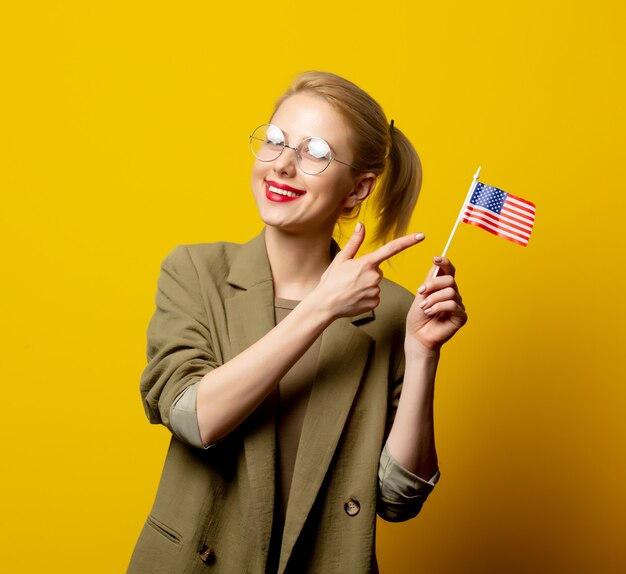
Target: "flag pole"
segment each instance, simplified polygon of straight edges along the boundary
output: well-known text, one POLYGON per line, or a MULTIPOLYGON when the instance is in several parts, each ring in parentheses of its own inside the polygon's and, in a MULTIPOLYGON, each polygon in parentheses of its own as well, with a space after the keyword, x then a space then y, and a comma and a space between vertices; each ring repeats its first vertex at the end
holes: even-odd
MULTIPOLYGON (((451 233, 446 244, 441 257, 445 257, 450 246, 452 240, 461 221, 467 204, 471 198, 478 181, 480 175, 481 167, 479 167, 474 175, 472 182, 469 188, 468 192, 451 233)), ((436 267, 432 278, 437 277, 440 267, 436 267)))

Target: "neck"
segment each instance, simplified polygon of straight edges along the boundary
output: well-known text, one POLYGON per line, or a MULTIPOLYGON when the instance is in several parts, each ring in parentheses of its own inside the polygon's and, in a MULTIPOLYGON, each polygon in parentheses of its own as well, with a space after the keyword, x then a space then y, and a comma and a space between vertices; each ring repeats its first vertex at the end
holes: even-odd
POLYGON ((290 234, 269 226, 265 230, 265 240, 267 252, 273 276, 275 296, 286 299, 301 300, 314 289, 330 262, 330 235, 304 235, 290 234))

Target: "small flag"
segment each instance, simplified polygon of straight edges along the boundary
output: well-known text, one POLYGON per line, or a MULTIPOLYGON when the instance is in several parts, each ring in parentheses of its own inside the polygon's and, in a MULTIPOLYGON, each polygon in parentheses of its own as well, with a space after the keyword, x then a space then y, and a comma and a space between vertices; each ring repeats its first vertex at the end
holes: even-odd
POLYGON ((465 209, 462 221, 479 227, 493 234, 507 239, 523 246, 527 245, 534 223, 536 206, 529 201, 516 197, 501 190, 478 182, 471 198, 465 209))

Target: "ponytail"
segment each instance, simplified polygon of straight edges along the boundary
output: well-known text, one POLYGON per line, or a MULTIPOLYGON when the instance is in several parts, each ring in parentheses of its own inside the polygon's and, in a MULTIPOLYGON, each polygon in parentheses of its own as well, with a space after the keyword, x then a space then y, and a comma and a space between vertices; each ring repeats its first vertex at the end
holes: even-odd
POLYGON ((414 147, 405 135, 393 125, 392 119, 390 130, 391 141, 385 169, 383 173, 379 184, 372 198, 372 208, 377 221, 375 240, 383 243, 404 234, 407 228, 418 197, 422 181, 422 169, 419 157, 414 147))

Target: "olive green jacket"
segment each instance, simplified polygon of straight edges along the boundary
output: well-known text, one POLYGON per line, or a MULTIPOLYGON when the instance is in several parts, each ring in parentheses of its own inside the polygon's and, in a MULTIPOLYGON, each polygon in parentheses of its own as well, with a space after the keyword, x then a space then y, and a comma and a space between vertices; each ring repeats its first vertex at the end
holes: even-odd
MULTIPOLYGON (((381 303, 374 312, 334 321, 323 334, 317 373, 304 421, 284 527, 279 573, 360 574, 377 571, 374 548, 376 513, 389 520, 404 520, 418 513, 427 494, 423 490, 399 501, 386 499, 379 491, 377 474, 382 449, 397 406, 404 367, 403 346, 405 316, 414 297, 407 290, 385 279, 381 285, 381 303)), ((273 520, 276 451, 274 401, 271 395, 239 428, 209 450, 197 449, 172 436, 154 505, 139 538, 127 572, 149 574, 205 573, 264 574, 273 520)), ((148 328, 148 364, 141 378, 141 393, 149 421, 170 427, 169 410, 178 395, 208 372, 239 354, 275 326, 273 283, 263 234, 243 245, 224 243, 188 245, 175 248, 162 263, 156 298, 156 310, 148 328)))

